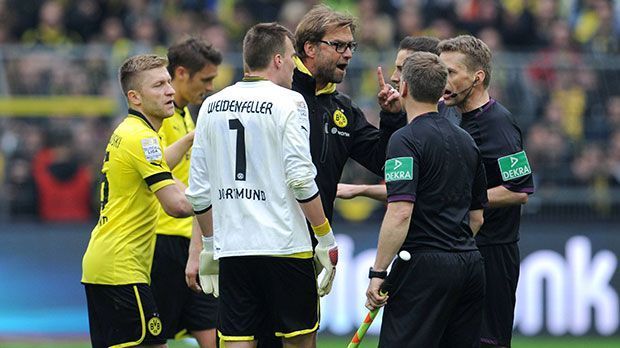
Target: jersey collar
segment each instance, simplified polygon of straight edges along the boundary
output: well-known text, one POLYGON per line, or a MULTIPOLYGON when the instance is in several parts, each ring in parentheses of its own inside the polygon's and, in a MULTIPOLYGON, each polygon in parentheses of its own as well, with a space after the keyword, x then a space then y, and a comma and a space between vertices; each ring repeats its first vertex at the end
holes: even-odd
POLYGON ((155 129, 144 115, 138 111, 130 108, 128 109, 128 113, 130 116, 134 116, 137 117, 142 120, 152 129, 156 132, 157 132, 155 129))
MULTIPOLYGON (((312 74, 303 63, 301 59, 299 57, 295 56, 293 58, 297 69, 301 72, 313 78, 312 74)), ((316 97, 317 96, 323 94, 331 94, 335 92, 336 90, 336 85, 337 84, 329 82, 324 88, 320 90, 315 92, 316 97)))

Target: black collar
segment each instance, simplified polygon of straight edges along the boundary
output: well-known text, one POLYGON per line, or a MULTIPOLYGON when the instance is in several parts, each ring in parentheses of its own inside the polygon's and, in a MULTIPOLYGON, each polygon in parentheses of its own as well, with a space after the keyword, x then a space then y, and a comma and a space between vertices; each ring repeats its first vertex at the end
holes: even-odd
POLYGON ((129 108, 128 110, 128 114, 131 115, 135 116, 141 119, 152 129, 156 132, 157 132, 150 122, 148 120, 143 114, 136 110, 129 108))

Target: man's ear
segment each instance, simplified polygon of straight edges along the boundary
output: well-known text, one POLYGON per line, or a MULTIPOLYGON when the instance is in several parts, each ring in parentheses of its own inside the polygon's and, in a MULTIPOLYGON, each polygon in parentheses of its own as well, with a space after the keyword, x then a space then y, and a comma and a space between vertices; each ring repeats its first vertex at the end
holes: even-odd
POLYGON ((175 79, 184 80, 189 79, 189 70, 182 66, 177 66, 174 70, 174 77, 175 79))
POLYGON ((306 41, 304 45, 304 51, 307 57, 313 58, 315 57, 317 53, 318 45, 309 41, 306 41))
POLYGON ((137 91, 133 90, 129 90, 127 94, 128 103, 131 105, 141 105, 141 97, 139 93, 137 91))
POLYGON ((275 68, 279 70, 283 63, 282 55, 278 53, 274 55, 273 60, 274 66, 277 67, 275 68))
POLYGON ((408 96, 408 85, 406 81, 402 80, 401 80, 400 84, 400 88, 399 92, 402 98, 404 98, 408 96))
POLYGON ((475 74, 475 85, 479 85, 477 84, 483 85, 486 78, 486 75, 484 71, 482 70, 477 70, 475 74))

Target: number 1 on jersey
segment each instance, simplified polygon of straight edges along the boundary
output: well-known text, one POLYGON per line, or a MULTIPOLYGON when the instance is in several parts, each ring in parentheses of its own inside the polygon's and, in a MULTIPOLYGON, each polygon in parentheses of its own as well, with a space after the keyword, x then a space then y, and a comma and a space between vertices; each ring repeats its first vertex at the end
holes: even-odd
POLYGON ((241 122, 237 119, 229 120, 229 129, 237 131, 236 146, 236 155, 235 176, 235 180, 240 181, 245 181, 246 175, 246 163, 245 142, 244 127, 241 122))

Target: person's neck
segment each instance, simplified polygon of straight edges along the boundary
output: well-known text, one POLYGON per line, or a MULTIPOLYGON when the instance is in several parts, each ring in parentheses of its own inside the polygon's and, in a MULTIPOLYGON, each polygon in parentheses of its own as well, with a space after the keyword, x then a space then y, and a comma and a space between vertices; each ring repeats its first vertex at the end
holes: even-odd
POLYGON ((182 109, 189 104, 189 101, 184 99, 179 92, 180 90, 180 88, 179 87, 175 85, 174 80, 172 83, 173 87, 177 93, 175 93, 174 100, 175 106, 180 109, 182 109))
POLYGON ((481 107, 490 101, 490 97, 488 92, 486 89, 482 90, 475 89, 472 93, 465 101, 464 103, 457 107, 460 113, 466 113, 481 107))
POLYGON ((417 102, 410 99, 405 105, 405 109, 407 114, 407 122, 410 123, 416 118, 425 114, 432 112, 438 112, 437 103, 431 103, 433 104, 417 102))
POLYGON ((141 113, 146 119, 153 128, 155 131, 159 131, 163 122, 163 120, 159 118, 151 116, 144 112, 144 110, 140 107, 133 106, 132 108, 137 111, 141 113))
POLYGON ((313 59, 306 58, 302 58, 301 60, 303 64, 310 73, 315 80, 315 92, 321 91, 323 89, 328 85, 328 81, 322 81, 319 79, 317 79, 315 66, 314 61, 313 59))

